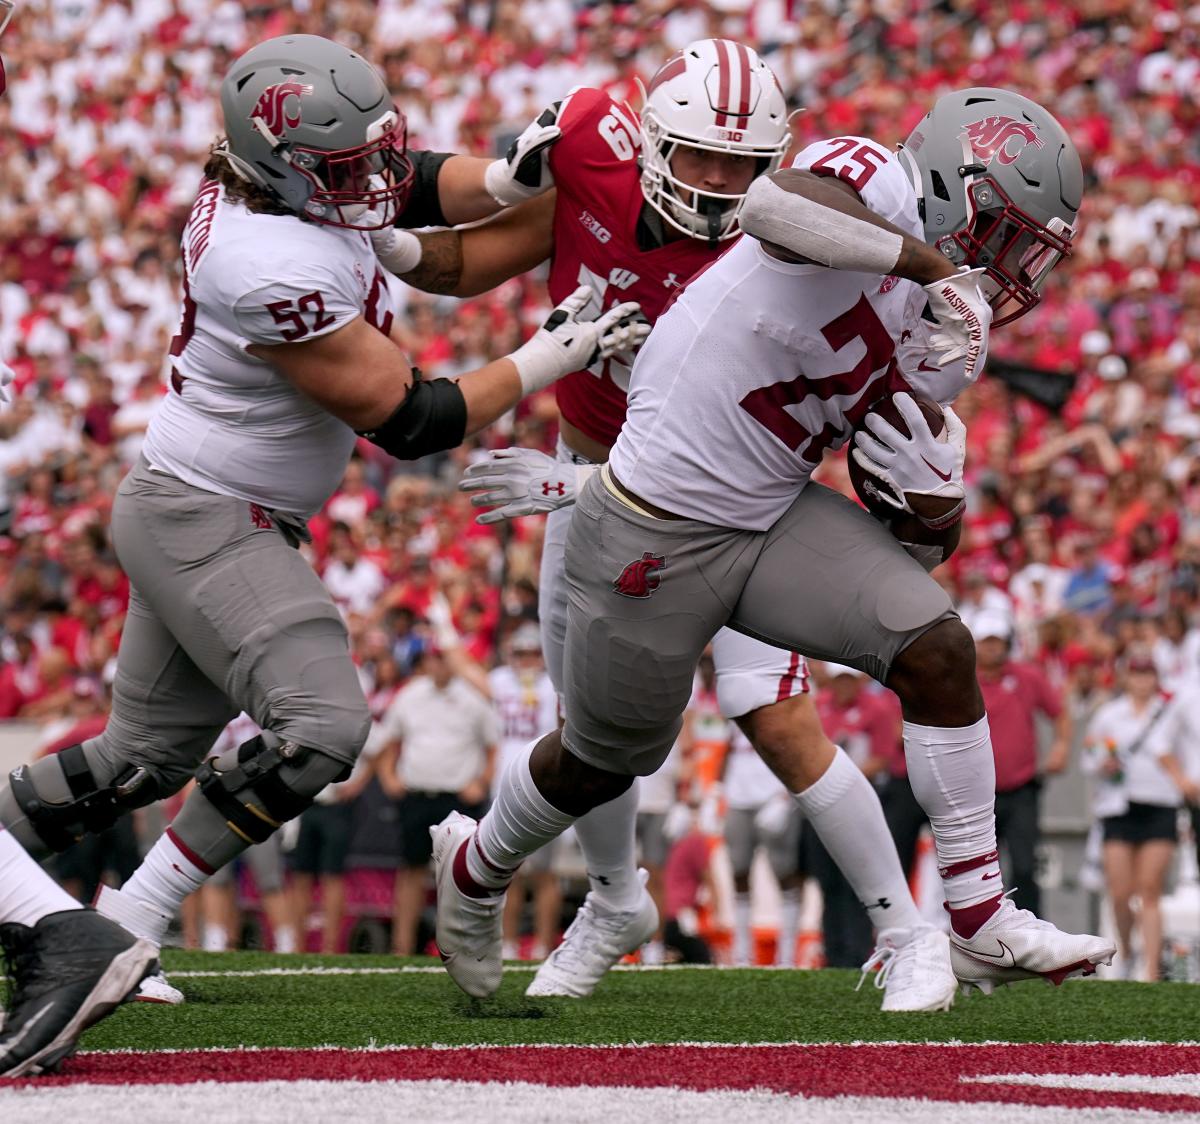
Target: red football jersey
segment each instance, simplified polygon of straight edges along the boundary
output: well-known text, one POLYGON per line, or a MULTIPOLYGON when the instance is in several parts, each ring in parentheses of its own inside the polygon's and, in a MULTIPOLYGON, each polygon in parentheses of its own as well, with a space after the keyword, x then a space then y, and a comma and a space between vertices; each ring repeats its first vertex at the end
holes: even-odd
MULTIPOLYGON (((550 149, 550 162, 558 192, 554 221, 554 247, 549 278, 549 294, 557 304, 584 283, 595 289, 603 311, 625 301, 639 301, 643 313, 652 324, 679 287, 733 244, 729 240, 712 249, 705 239, 681 238, 650 250, 640 249, 635 235, 644 202, 637 159, 640 137, 637 114, 598 89, 580 88, 567 97, 560 112, 561 139, 550 149)), ((555 383, 561 416, 589 437, 611 447, 625 418, 629 368, 614 360, 602 360, 587 370, 571 373, 555 383)))

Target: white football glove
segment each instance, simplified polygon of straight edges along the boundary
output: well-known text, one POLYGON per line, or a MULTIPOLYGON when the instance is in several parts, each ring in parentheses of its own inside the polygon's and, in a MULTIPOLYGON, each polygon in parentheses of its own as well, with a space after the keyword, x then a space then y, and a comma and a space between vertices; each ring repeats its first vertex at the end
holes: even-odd
POLYGON ((940 367, 958 360, 964 361, 964 376, 968 382, 974 381, 986 356, 992 311, 980 288, 979 282, 984 270, 964 268, 956 274, 924 286, 930 309, 936 320, 938 330, 929 338, 940 367))
POLYGON ((11 403, 12 399, 12 393, 8 388, 13 382, 15 378, 15 371, 0 359, 0 405, 7 405, 11 403))
POLYGON ((791 821, 793 809, 796 807, 790 794, 786 792, 780 792, 764 803, 755 814, 754 823, 759 834, 766 840, 776 840, 784 836, 791 821))
POLYGON ((637 349, 649 334, 651 326, 640 316, 640 305, 635 302, 621 303, 594 319, 584 316, 584 311, 594 298, 594 290, 585 284, 557 306, 533 337, 507 357, 516 365, 525 395, 544 388, 568 373, 585 369, 601 358, 637 349))
POLYGON ((555 185, 549 163, 549 148, 562 137, 557 121, 561 104, 558 100, 541 113, 511 144, 504 158, 492 162, 485 170, 485 188, 494 199, 503 206, 511 206, 540 195, 555 185))
POLYGON ((460 491, 473 493, 471 501, 474 507, 495 507, 477 516, 475 522, 485 525, 516 517, 550 512, 572 504, 587 477, 599 469, 599 465, 578 465, 562 462, 536 449, 512 447, 491 451, 486 458, 469 466, 458 486, 460 491))
POLYGON ((862 469, 891 486, 879 489, 880 497, 900 511, 913 511, 904 496, 909 493, 963 500, 965 491, 962 479, 966 452, 966 427, 950 407, 943 408, 945 427, 941 436, 934 437, 920 408, 910 394, 901 392, 894 395, 893 400, 912 436, 906 437, 875 412, 867 413, 863 423, 864 428, 857 431, 852 455, 862 469))
MULTIPOLYGON (((420 240, 409 231, 390 226, 370 231, 370 237, 378 259, 383 266, 393 274, 402 275, 411 271, 420 263, 423 250, 420 240)), ((376 212, 368 212, 366 218, 374 216, 376 212)))

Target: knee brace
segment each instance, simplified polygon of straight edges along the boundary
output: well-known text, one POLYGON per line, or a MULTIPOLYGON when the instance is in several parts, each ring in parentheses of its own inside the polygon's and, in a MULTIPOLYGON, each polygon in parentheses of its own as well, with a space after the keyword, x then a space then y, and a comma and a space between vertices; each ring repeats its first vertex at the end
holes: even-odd
POLYGON ((257 735, 234 750, 205 762, 196 775, 199 791, 219 813, 233 832, 248 844, 265 842, 285 821, 292 819, 311 806, 315 798, 328 784, 345 780, 350 774, 350 766, 320 750, 285 741, 275 744, 272 736, 257 735))
POLYGON ((10 772, 9 779, 12 798, 36 834, 50 850, 63 852, 86 834, 105 831, 127 812, 150 804, 160 798, 159 783, 145 767, 129 764, 105 784, 98 781, 81 745, 73 745, 34 766, 21 765, 10 772), (59 768, 71 798, 66 801, 51 801, 40 795, 31 774, 35 771, 59 768))

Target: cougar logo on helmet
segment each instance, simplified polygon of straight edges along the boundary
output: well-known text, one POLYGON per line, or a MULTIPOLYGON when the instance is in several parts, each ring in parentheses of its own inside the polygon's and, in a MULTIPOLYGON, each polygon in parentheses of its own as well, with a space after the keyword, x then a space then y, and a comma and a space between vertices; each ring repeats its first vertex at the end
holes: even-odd
POLYGON ((304 95, 313 93, 313 86, 292 81, 288 81, 271 86, 264 89, 250 115, 251 119, 261 119, 272 134, 278 135, 284 127, 292 129, 297 128, 302 120, 299 105, 290 108, 286 100, 291 97, 298 99, 304 95))
POLYGON ((1035 125, 1009 117, 996 115, 966 125, 962 134, 985 166, 990 165, 994 158, 1004 165, 1013 164, 1027 143, 1037 148, 1042 148, 1044 143, 1035 125))
POLYGON ((659 587, 660 577, 654 572, 665 568, 665 557, 646 551, 640 558, 627 564, 613 583, 613 591, 621 595, 634 598, 647 598, 659 587))

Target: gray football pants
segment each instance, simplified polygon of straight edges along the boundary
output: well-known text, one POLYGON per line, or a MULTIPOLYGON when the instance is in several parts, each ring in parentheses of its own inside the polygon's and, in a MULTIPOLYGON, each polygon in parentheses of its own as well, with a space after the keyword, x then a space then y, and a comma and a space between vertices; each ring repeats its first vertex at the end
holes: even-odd
MULTIPOLYGON (((317 751, 282 769, 279 776, 292 790, 316 792, 355 761, 370 728, 370 713, 349 653, 346 628, 325 587, 297 549, 295 532, 253 504, 199 489, 140 464, 121 482, 112 511, 112 536, 119 559, 132 584, 131 600, 118 655, 111 716, 103 734, 84 743, 83 751, 97 784, 106 785, 132 765, 144 767, 155 780, 158 798, 177 792, 195 773, 225 725, 244 709, 263 729, 269 745, 287 741, 317 751)), ((248 845, 198 792, 192 793, 174 824, 175 831, 204 863, 216 870, 248 845)), ((6 786, 0 792, 0 820, 32 854, 47 852, 6 786)), ((31 765, 26 772, 43 801, 66 802, 72 795, 54 758, 31 765)))
POLYGON ((693 687, 694 669, 705 646, 723 625, 804 656, 855 666, 883 682, 896 655, 938 622, 956 616, 948 596, 880 522, 833 490, 811 482, 773 526, 762 532, 729 529, 693 520, 660 519, 632 510, 595 474, 582 489, 569 528, 566 557, 568 600, 563 744, 577 757, 609 772, 647 776, 660 766, 677 736, 693 687))

